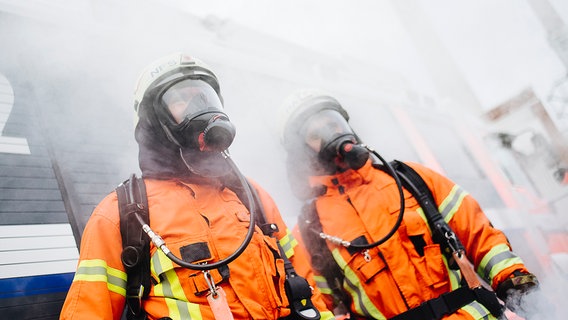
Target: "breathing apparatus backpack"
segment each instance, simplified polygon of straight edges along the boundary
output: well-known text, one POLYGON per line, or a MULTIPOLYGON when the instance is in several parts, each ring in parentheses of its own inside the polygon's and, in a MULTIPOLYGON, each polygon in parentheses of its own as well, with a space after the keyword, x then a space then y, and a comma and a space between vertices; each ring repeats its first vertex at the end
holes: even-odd
MULTIPOLYGON (((116 189, 119 204, 120 226, 123 248, 121 258, 127 273, 126 302, 125 313, 122 317, 131 320, 140 320, 147 319, 146 314, 142 307, 142 300, 147 298, 151 287, 150 262, 150 240, 141 226, 136 214, 149 226, 149 211, 144 180, 132 174, 129 179, 120 184, 116 189)), ((320 320, 320 314, 311 301, 312 292, 308 282, 304 278, 297 275, 291 263, 287 258, 281 246, 277 240, 279 252, 274 252, 275 258, 283 258, 286 275, 285 288, 290 305, 291 315, 285 318, 291 320, 301 319, 320 320)), ((249 188, 253 193, 253 200, 260 213, 256 215, 256 223, 265 235, 270 236, 279 230, 276 224, 268 223, 258 196, 254 188, 249 183, 249 188)), ((244 189, 233 186, 231 190, 236 193, 246 207, 250 209, 250 205, 243 195, 244 189)))
MULTIPOLYGON (((495 293, 481 285, 471 265, 467 259, 463 245, 443 218, 437 207, 430 189, 419 174, 405 163, 396 160, 390 162, 405 189, 409 191, 421 206, 431 228, 433 241, 439 244, 443 253, 448 259, 452 268, 459 268, 463 276, 464 286, 423 303, 419 306, 396 316, 389 320, 441 319, 445 316, 453 313, 469 303, 477 301, 485 306, 492 314, 498 318, 504 314, 504 307, 499 301, 495 293)), ((306 244, 306 248, 313 258, 314 254, 318 259, 312 259, 312 265, 315 261, 314 268, 325 278, 332 291, 332 295, 336 304, 343 312, 350 303, 349 297, 342 288, 344 274, 335 261, 324 239, 318 236, 314 230, 321 232, 322 228, 313 201, 304 206, 298 221, 301 234, 306 244)), ((381 165, 373 165, 378 169, 386 171, 381 165)))

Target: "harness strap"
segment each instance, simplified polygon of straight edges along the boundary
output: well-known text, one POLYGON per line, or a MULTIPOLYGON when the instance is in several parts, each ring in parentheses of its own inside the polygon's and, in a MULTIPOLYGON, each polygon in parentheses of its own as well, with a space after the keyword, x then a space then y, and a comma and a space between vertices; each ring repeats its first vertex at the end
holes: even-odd
MULTIPOLYGON (((297 319, 319 320, 321 316, 318 310, 316 309, 311 300, 312 292, 309 284, 306 279, 297 274, 293 265, 286 255, 279 241, 276 240, 279 252, 274 252, 276 258, 278 255, 283 259, 286 276, 285 283, 285 291, 290 304, 291 315, 285 318, 290 320, 297 319)), ((266 215, 264 211, 264 207, 261 202, 256 189, 249 183, 248 187, 253 196, 253 200, 256 208, 259 212, 256 223, 261 229, 264 234, 274 238, 274 233, 279 231, 277 225, 266 221, 266 215)), ((246 198, 243 194, 243 188, 235 188, 233 190, 249 210, 251 205, 245 200, 246 198)))
POLYGON ((458 237, 448 238, 448 235, 455 233, 444 220, 443 216, 439 212, 431 190, 419 174, 412 168, 401 161, 395 160, 391 163, 403 185, 415 198, 419 203, 423 210, 432 231, 432 239, 441 246, 443 252, 450 262, 451 267, 455 267, 452 253, 455 251, 466 251, 458 237))
MULTIPOLYGON (((472 266, 467 259, 464 246, 448 224, 444 220, 437 208, 432 194, 428 186, 419 174, 409 166, 402 162, 394 160, 393 165, 403 184, 413 195, 417 199, 423 210, 433 233, 433 240, 437 243, 441 245, 446 256, 450 258, 450 268, 454 263, 459 268, 469 288, 463 287, 474 295, 474 300, 476 300, 486 307, 494 316, 499 317, 503 314, 504 310, 495 293, 483 287, 479 281, 472 266)), ((453 293, 461 289, 461 288, 453 291, 453 293)))
POLYGON ((464 306, 476 300, 476 295, 473 291, 466 287, 462 287, 452 291, 441 295, 437 298, 426 301, 414 308, 406 311, 394 317, 390 318, 390 320, 438 320, 443 318, 444 316, 452 314, 464 306))
POLYGON ((137 219, 135 215, 139 216, 149 225, 149 216, 147 199, 144 181, 132 174, 129 180, 125 181, 116 188, 120 217, 120 226, 123 248, 121 259, 127 273, 126 300, 127 309, 126 312, 127 319, 132 320, 146 319, 146 315, 142 307, 142 299, 145 299, 149 294, 151 285, 150 278, 150 242, 137 219))

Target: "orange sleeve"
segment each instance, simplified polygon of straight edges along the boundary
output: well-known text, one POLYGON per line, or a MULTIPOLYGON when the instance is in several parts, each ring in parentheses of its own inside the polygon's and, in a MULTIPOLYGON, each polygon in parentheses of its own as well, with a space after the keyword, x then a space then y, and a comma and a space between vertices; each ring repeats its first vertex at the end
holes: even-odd
POLYGON ((493 254, 492 251, 499 247, 501 252, 505 252, 512 257, 516 256, 504 232, 494 227, 474 197, 450 180, 432 170, 420 165, 412 164, 413 168, 420 174, 432 190, 436 202, 439 206, 445 202, 442 212, 446 220, 464 246, 468 257, 473 264, 477 272, 494 286, 504 280, 515 270, 527 271, 520 259, 510 259, 510 265, 499 270, 493 271, 494 275, 488 280, 489 272, 483 268, 484 261, 493 254))
POLYGON ((81 240, 79 261, 76 273, 60 314, 60 319, 120 319, 124 306, 124 292, 126 276, 121 260, 122 244, 118 219, 118 209, 115 195, 104 199, 93 212, 86 226, 81 240), (108 213, 116 216, 116 220, 109 218, 108 213))

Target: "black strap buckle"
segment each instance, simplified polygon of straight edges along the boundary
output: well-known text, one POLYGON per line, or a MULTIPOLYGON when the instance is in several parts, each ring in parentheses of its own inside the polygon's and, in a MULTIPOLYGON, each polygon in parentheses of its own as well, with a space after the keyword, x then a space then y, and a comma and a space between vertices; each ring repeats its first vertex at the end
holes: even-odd
POLYGON ((452 314, 462 307, 475 300, 474 294, 466 287, 462 287, 453 291, 443 294, 436 298, 424 302, 420 305, 412 309, 406 311, 390 319, 391 320, 438 320, 447 315, 452 314))
POLYGON ((259 227, 263 233, 263 234, 267 235, 272 236, 273 233, 278 232, 279 232, 279 229, 277 225, 273 223, 269 223, 265 224, 259 225, 259 227))
POLYGON ((145 313, 142 312, 142 299, 144 291, 144 286, 140 285, 138 292, 133 292, 131 293, 135 293, 131 295, 127 294, 126 299, 126 303, 130 312, 128 315, 130 320, 131 319, 145 319, 145 313))
POLYGON ((430 311, 432 315, 431 319, 441 319, 442 317, 451 313, 451 311, 448 307, 448 305, 444 298, 444 296, 440 296, 439 298, 429 300, 423 303, 423 305, 427 306, 430 311))

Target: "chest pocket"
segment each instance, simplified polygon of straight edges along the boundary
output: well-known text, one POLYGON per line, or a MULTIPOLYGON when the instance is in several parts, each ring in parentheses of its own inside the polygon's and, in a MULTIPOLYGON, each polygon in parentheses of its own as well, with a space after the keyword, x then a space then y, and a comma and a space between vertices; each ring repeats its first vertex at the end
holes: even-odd
POLYGON ((264 236, 264 240, 266 245, 261 252, 264 268, 268 278, 272 280, 273 285, 269 285, 272 295, 271 301, 275 307, 279 308, 289 304, 285 289, 286 274, 283 259, 279 257, 279 249, 275 239, 271 237, 264 236))
POLYGON ((448 274, 444 263, 440 245, 433 242, 427 223, 421 215, 416 210, 419 208, 415 199, 413 197, 408 200, 407 211, 405 214, 404 221, 408 238, 412 243, 416 251, 420 257, 415 264, 416 269, 421 273, 426 284, 436 289, 448 284, 448 274))
MULTIPOLYGON (((199 263, 208 262, 213 259, 208 243, 204 242, 197 242, 181 247, 180 252, 183 260, 192 263, 199 263)), ((209 285, 205 279, 205 274, 201 271, 196 271, 192 270, 188 280, 194 285, 190 288, 194 289, 194 294, 198 296, 208 292, 210 289, 209 285)), ((214 285, 217 285, 224 280, 229 279, 229 269, 227 265, 223 265, 216 269, 209 270, 209 274, 214 285)))
MULTIPOLYGON (((154 281, 157 292, 162 291, 164 296, 178 299, 182 298, 183 292, 176 293, 174 288, 189 288, 197 296, 207 292, 209 288, 202 271, 196 270, 191 270, 177 266, 160 250, 153 248, 151 263, 151 275, 154 281)), ((192 264, 205 263, 212 261, 218 256, 217 251, 206 241, 208 235, 195 235, 189 239, 174 242, 170 241, 168 246, 172 253, 187 262, 192 264)), ((209 271, 212 278, 216 285, 225 280, 229 277, 229 270, 227 266, 215 269, 209 271)))
POLYGON ((370 282, 377 275, 386 269, 386 265, 383 260, 379 256, 379 252, 377 247, 375 247, 370 249, 365 253, 366 250, 362 252, 354 253, 348 263, 348 266, 360 276, 358 278, 362 280, 366 283, 370 282), (366 259, 366 256, 370 258, 371 259, 366 259))
MULTIPOLYGON (((209 292, 209 287, 202 271, 195 270, 191 270, 175 266, 172 261, 159 250, 152 255, 151 268, 151 275, 154 281, 154 295, 178 300, 187 301, 193 300, 186 296, 182 288, 186 288, 196 296, 200 296, 209 292)), ((226 265, 215 269, 209 270, 212 280, 217 285, 229 278, 229 269, 226 265)), ((212 260, 212 258, 199 261, 202 262, 212 260)))
POLYGON ((414 246, 415 251, 419 256, 423 257, 425 254, 425 247, 434 243, 431 240, 431 233, 429 232, 429 228, 424 218, 417 212, 418 206, 416 200, 412 197, 408 197, 410 198, 405 199, 406 206, 404 218, 404 223, 406 230, 407 235, 414 246))

